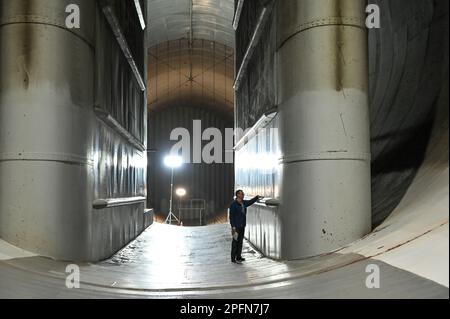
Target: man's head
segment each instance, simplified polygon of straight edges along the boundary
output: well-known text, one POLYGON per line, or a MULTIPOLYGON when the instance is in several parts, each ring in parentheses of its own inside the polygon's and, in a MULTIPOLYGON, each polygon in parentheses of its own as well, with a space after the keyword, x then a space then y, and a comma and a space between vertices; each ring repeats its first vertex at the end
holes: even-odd
POLYGON ((243 191, 241 190, 237 190, 235 194, 236 195, 236 199, 243 200, 245 195, 243 191))

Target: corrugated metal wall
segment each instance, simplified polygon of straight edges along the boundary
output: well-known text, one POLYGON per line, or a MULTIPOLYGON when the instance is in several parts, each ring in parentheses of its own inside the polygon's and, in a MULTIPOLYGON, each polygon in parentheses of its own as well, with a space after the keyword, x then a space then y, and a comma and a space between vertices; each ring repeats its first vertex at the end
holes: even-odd
POLYGON ((249 195, 259 195, 268 198, 280 198, 280 189, 282 174, 282 165, 278 162, 281 155, 279 135, 279 117, 277 116, 263 129, 258 131, 254 138, 250 139, 247 143, 236 150, 235 156, 237 164, 235 168, 235 179, 236 189, 243 189, 249 195))
MULTIPOLYGON (((236 105, 235 126, 244 130, 251 128, 264 113, 274 108, 276 104, 276 76, 275 63, 277 39, 276 16, 272 11, 268 19, 268 23, 264 26, 261 37, 248 64, 247 70, 244 74, 236 93, 236 105)), ((264 6, 260 1, 245 1, 241 12, 240 22, 236 31, 236 74, 240 68, 264 6)))
MULTIPOLYGON (((151 214, 145 214, 146 176, 146 126, 147 122, 146 89, 137 79, 146 77, 145 31, 141 29, 135 2, 118 0, 25 0, 17 1, 0 0, 0 44, 2 48, 0 68, 0 132, 0 236, 15 245, 41 255, 63 260, 96 261, 109 257, 137 236, 148 224, 151 214), (80 7, 81 24, 79 29, 67 30, 64 11, 70 3, 80 7), (111 200, 124 204, 116 207, 98 207, 94 202, 111 200), (126 202, 131 197, 137 200, 126 202)), ((146 0, 140 3, 146 10, 146 0)))
MULTIPOLYGON (((192 152, 192 142, 193 120, 202 120, 202 131, 207 128, 212 127, 220 129, 224 137, 226 128, 233 128, 233 122, 232 117, 225 117, 206 108, 185 105, 166 108, 149 116, 149 149, 158 150, 149 154, 149 166, 153 168, 148 173, 149 188, 148 207, 153 207, 156 213, 161 213, 164 217, 168 215, 170 192, 170 169, 164 166, 163 159, 177 141, 170 141, 170 134, 172 129, 180 127, 188 129, 191 134, 191 154, 192 152)), ((207 204, 206 219, 212 219, 221 213, 225 212, 233 198, 234 178, 234 164, 208 164, 202 163, 200 164, 185 164, 179 169, 175 170, 174 179, 174 190, 180 186, 188 190, 185 199, 205 199, 207 204)), ((198 225, 198 220, 195 215, 190 222, 187 217, 183 222, 184 226, 189 224, 198 225)), ((174 213, 177 214, 178 199, 174 194, 174 213)), ((223 140, 222 145, 224 150, 225 141, 223 140)), ((203 146, 209 142, 202 142, 203 146)))
MULTIPOLYGON (((147 139, 147 125, 146 91, 141 89, 134 73, 118 42, 114 33, 103 12, 104 5, 108 5, 113 11, 136 64, 139 73, 142 78, 146 77, 145 31, 141 27, 134 3, 116 0, 98 1, 99 7, 97 11, 95 54, 96 63, 95 70, 95 108, 109 115, 118 124, 117 128, 97 114, 93 144, 94 150, 94 199, 113 199, 146 196, 147 160, 145 150, 147 139), (122 135, 124 131, 136 142, 130 143, 129 139, 122 135)), ((144 214, 145 202, 98 210, 92 212, 92 242, 101 244, 91 246, 92 260, 107 257, 135 238, 147 226, 144 214)), ((146 1, 140 1, 141 7, 146 8, 146 1)))
MULTIPOLYGON (((96 48, 96 107, 100 107, 106 111, 130 133, 144 145, 146 140, 145 128, 146 92, 142 91, 138 84, 127 60, 123 53, 111 28, 103 14, 100 13, 97 17, 96 48)), ((145 32, 140 28, 138 17, 135 11, 134 5, 126 4, 121 1, 114 1, 109 4, 116 6, 115 12, 118 16, 118 22, 125 28, 123 32, 126 40, 129 45, 133 55, 134 60, 142 77, 146 74, 144 49, 145 37, 145 32)))
MULTIPOLYGON (((96 107, 106 111, 142 145, 146 146, 146 92, 140 89, 128 62, 123 53, 104 15, 100 11, 97 17, 96 48, 96 107)), ((95 137, 95 161, 96 169, 95 188, 96 198, 104 198, 145 196, 146 190, 146 162, 145 153, 127 142, 103 122, 98 121, 95 137)), ((115 12, 134 56, 142 77, 146 75, 144 47, 145 34, 140 26, 134 5, 125 4, 121 1, 107 2, 115 8, 115 12)))

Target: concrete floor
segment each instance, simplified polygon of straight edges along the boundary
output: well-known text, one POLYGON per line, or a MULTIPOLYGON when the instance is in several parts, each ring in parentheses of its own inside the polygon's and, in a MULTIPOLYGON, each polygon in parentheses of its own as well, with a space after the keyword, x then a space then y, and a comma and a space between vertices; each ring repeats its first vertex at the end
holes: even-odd
POLYGON ((81 289, 67 289, 65 283, 67 262, 60 262, 37 256, 33 257, 14 258, 0 262, 0 298, 128 298, 132 297, 147 298, 293 298, 449 298, 448 288, 435 282, 383 262, 352 253, 336 253, 299 261, 276 261, 263 257, 246 242, 244 248, 244 255, 248 260, 241 265, 230 263, 229 253, 231 242, 228 225, 218 225, 193 228, 154 224, 133 242, 110 259, 96 264, 80 264, 81 289), (365 267, 369 264, 377 264, 380 269, 380 289, 368 289, 365 284, 368 274, 365 267))

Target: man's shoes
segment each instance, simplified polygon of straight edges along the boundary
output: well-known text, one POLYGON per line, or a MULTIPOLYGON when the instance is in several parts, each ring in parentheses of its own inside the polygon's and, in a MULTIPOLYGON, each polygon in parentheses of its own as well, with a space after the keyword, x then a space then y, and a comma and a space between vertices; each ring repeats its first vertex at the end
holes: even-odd
POLYGON ((240 258, 235 259, 240 262, 242 262, 246 260, 246 259, 242 257, 240 258))
POLYGON ((237 264, 241 264, 243 263, 239 260, 232 260, 232 262, 237 264))

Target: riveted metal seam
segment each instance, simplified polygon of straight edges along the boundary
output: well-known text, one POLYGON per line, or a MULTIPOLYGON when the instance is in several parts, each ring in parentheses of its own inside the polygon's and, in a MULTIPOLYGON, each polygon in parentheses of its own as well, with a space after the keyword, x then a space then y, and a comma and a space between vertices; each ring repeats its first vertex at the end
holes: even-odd
POLYGON ((72 154, 50 153, 24 152, 22 153, 0 153, 0 162, 14 162, 23 161, 46 162, 57 162, 76 165, 81 165, 94 166, 94 160, 85 157, 79 156, 72 154))
POLYGON ((330 26, 342 26, 359 28, 365 30, 365 21, 360 18, 354 17, 328 17, 330 18, 325 18, 313 20, 296 26, 296 27, 292 28, 292 32, 290 32, 290 35, 283 39, 277 49, 279 50, 292 38, 301 33, 314 28, 330 26))
POLYGON ((71 29, 67 28, 65 24, 58 19, 50 19, 45 17, 34 15, 17 15, 17 16, 5 18, 0 21, 0 27, 11 25, 22 24, 29 24, 44 25, 58 28, 68 32, 79 38, 89 46, 93 51, 94 45, 92 44, 93 40, 83 33, 74 31, 75 29, 71 29))
POLYGON ((338 160, 343 160, 366 161, 371 161, 371 153, 348 152, 342 151, 329 151, 327 152, 318 152, 302 153, 283 156, 279 160, 280 163, 288 164, 290 163, 311 161, 338 160))

